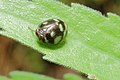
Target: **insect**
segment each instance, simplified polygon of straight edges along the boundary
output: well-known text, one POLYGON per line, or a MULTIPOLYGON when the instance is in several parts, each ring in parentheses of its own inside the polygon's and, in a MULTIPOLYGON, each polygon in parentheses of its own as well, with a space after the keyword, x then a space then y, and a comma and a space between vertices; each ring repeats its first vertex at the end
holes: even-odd
POLYGON ((45 21, 40 24, 38 29, 36 29, 36 34, 39 39, 40 40, 44 43, 57 44, 61 42, 61 40, 62 42, 65 37, 66 37, 67 31, 67 26, 66 25, 62 20, 58 19, 50 19, 46 21, 45 21))

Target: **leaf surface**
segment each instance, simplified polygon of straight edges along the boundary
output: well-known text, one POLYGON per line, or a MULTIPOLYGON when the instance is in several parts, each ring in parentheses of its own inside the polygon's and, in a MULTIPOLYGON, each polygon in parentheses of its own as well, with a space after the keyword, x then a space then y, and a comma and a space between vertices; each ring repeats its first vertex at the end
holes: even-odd
POLYGON ((116 80, 120 79, 120 27, 120 17, 114 14, 110 13, 109 12, 108 17, 106 17, 102 16, 101 13, 85 6, 77 4, 71 4, 71 7, 65 5, 57 1, 51 0, 35 0, 31 1, 23 0, 0 0, 0 34, 7 36, 24 44, 31 47, 36 50, 46 55, 43 58, 49 61, 51 61, 58 64, 66 66, 84 73, 88 74, 89 77, 94 77, 98 80, 116 80), (44 45, 39 43, 38 39, 35 34, 36 33, 30 29, 36 30, 39 24, 44 21, 52 18, 57 18, 61 19, 67 24, 68 28, 68 34, 65 41, 62 43, 56 46, 52 45, 44 45))

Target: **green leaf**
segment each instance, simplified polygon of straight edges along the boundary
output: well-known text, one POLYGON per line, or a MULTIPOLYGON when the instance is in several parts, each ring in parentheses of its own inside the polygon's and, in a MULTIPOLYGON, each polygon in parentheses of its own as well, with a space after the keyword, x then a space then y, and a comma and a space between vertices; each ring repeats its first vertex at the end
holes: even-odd
POLYGON ((30 72, 24 72, 24 71, 14 71, 9 74, 9 77, 7 78, 7 77, 4 76, 4 77, 3 76, 0 76, 0 80, 21 80, 22 79, 22 80, 57 80, 57 79, 54 79, 50 77, 47 77, 48 76, 40 75, 40 74, 34 74, 34 73, 30 73, 30 72), (8 78, 9 78, 9 79, 8 78))
MULTIPOLYGON (((0 80, 22 80, 20 79, 25 80, 59 80, 57 79, 56 79, 46 76, 39 74, 31 73, 31 72, 17 71, 12 71, 14 72, 10 72, 10 73, 7 78, 7 76, 0 76, 0 80)), ((63 80, 84 80, 86 79, 82 79, 80 76, 73 74, 66 74, 65 73, 64 78, 63 80)))
POLYGON ((4 76, 0 76, 0 80, 11 80, 9 79, 8 78, 4 76))
POLYGON ((0 34, 7 36, 16 40, 26 45, 31 47, 36 50, 46 55, 43 58, 49 61, 51 61, 58 64, 66 66, 84 73, 88 74, 88 78, 94 77, 98 80, 119 80, 120 78, 120 26, 120 17, 114 14, 110 13, 109 12, 108 17, 102 16, 100 12, 94 10, 79 4, 72 4, 71 7, 65 5, 57 1, 51 0, 34 0, 30 1, 24 0, 0 0, 0 27, 4 30, 0 30, 0 34), (57 46, 53 46, 49 45, 48 46, 40 44, 39 43, 34 31, 30 30, 31 29, 35 30, 41 22, 51 18, 58 18, 63 20, 68 26, 68 35, 67 35, 65 43, 62 43, 57 46))
POLYGON ((18 71, 15 71, 11 72, 9 76, 10 76, 11 79, 16 80, 22 80, 20 79, 25 80, 55 80, 57 79, 53 79, 53 78, 42 75, 40 75, 28 72, 22 72, 18 71))

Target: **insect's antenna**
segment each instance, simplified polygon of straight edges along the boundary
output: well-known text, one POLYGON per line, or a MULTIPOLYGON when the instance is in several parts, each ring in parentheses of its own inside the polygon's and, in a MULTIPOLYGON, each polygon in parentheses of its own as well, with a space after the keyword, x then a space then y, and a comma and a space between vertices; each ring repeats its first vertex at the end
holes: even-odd
POLYGON ((34 34, 35 32, 35 30, 34 30, 30 27, 27 28, 34 34))
POLYGON ((34 30, 33 29, 29 27, 27 28, 33 32, 36 31, 34 30))

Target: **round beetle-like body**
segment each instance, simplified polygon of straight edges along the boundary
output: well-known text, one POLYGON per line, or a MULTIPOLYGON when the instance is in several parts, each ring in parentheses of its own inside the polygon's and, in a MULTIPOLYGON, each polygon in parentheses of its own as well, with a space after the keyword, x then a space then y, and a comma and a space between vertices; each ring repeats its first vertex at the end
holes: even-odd
POLYGON ((39 26, 38 30, 37 28, 36 30, 36 34, 40 40, 42 40, 43 43, 57 44, 61 42, 65 37, 67 33, 67 27, 63 21, 59 19, 50 19, 46 21, 45 21, 40 25, 39 26))

